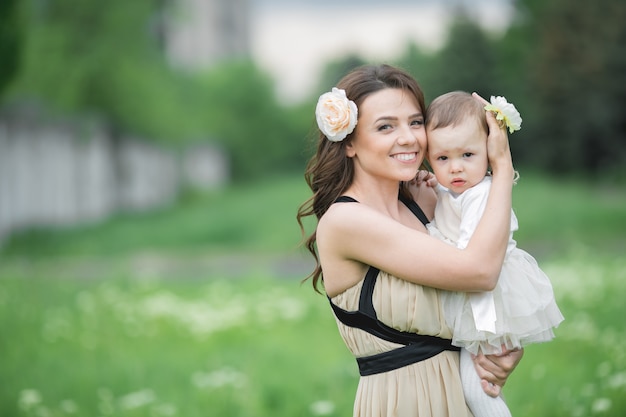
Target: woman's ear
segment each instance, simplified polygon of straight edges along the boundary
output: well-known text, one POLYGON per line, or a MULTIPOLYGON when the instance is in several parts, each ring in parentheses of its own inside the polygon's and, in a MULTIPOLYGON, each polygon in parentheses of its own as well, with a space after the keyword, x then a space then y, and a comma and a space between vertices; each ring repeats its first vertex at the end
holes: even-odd
POLYGON ((356 151, 354 148, 352 140, 350 140, 346 145, 345 149, 346 153, 346 155, 348 158, 352 158, 356 155, 356 151))

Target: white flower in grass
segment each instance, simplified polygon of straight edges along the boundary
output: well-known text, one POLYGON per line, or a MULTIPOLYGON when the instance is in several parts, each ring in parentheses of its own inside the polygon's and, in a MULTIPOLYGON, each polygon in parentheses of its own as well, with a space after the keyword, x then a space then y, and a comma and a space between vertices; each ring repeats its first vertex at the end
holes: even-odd
POLYGON ((64 413, 65 414, 76 414, 78 410, 78 406, 77 405, 74 401, 67 399, 60 402, 60 408, 64 413))
POLYGON ((626 372, 621 372, 611 376, 608 381, 608 386, 612 388, 613 389, 618 389, 624 387, 626 387, 626 372))
POLYGON ((348 99, 344 90, 334 87, 331 92, 328 92, 321 95, 316 106, 316 118, 319 129, 325 135, 328 140, 335 142, 343 141, 354 129, 357 123, 357 118, 358 112, 356 104, 352 101, 348 99))
POLYGON ((594 400, 594 401, 591 408, 592 413, 596 414, 601 413, 603 413, 610 410, 612 406, 612 402, 611 399, 607 398, 598 398, 594 400))
POLYGON ((199 302, 187 300, 167 291, 162 291, 146 298, 137 304, 136 308, 141 317, 149 320, 162 319, 167 319, 181 325, 195 336, 205 337, 215 332, 245 325, 247 322, 248 304, 247 300, 234 296, 224 297, 219 300, 211 300, 199 302))
POLYGON ((174 404, 164 403, 152 407, 151 411, 151 415, 155 417, 169 417, 177 415, 178 411, 177 407, 174 404))
POLYGON ((225 367, 208 373, 200 371, 196 372, 192 375, 192 382, 195 387, 200 389, 205 388, 213 388, 213 389, 230 386, 236 388, 241 388, 247 384, 247 376, 244 374, 236 370, 229 367, 225 367))
POLYGON ((145 389, 138 391, 127 394, 118 399, 121 408, 127 410, 134 409, 153 403, 156 399, 154 392, 150 389, 145 389))
POLYGON ((38 405, 43 401, 41 395, 38 390, 32 389, 25 389, 20 392, 18 401, 19 407, 21 410, 25 411, 29 410, 38 405))
POLYGON ((313 415, 317 416, 321 416, 330 415, 334 413, 335 409, 335 404, 328 400, 318 400, 310 405, 310 410, 313 415))
POLYGON ((299 320, 305 315, 307 306, 301 299, 287 295, 284 289, 276 287, 259 295, 254 305, 254 318, 262 324, 267 325, 275 324, 280 320, 299 320))
POLYGON ((520 114, 512 103, 508 103, 505 97, 499 96, 491 96, 490 102, 492 103, 485 106, 485 110, 492 111, 495 115, 497 120, 509 129, 510 134, 521 129, 522 118, 521 118, 520 114))

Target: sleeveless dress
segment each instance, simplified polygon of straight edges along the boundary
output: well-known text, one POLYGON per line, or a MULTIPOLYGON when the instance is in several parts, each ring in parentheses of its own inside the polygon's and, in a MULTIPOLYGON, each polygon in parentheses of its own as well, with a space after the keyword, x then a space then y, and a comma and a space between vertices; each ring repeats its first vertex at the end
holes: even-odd
MULTIPOLYGON (((345 324, 338 312, 357 312, 362 310, 364 298, 369 298, 377 319, 383 327, 388 327, 408 336, 424 335, 447 343, 452 335, 444 319, 438 290, 408 282, 371 267, 366 277, 354 286, 330 299, 337 323, 339 332, 347 347, 358 360, 401 351, 407 344, 402 342, 396 343, 377 336, 367 329, 345 324)), ((382 372, 363 372, 362 367, 354 405, 354 417, 427 417, 471 417, 472 413, 466 405, 459 372, 459 353, 449 344, 450 348, 437 348, 433 356, 382 372)), ((404 202, 414 213, 421 210, 414 201, 404 202)), ((337 202, 356 201, 342 197, 337 202)), ((428 222, 422 212, 422 223, 428 222)))

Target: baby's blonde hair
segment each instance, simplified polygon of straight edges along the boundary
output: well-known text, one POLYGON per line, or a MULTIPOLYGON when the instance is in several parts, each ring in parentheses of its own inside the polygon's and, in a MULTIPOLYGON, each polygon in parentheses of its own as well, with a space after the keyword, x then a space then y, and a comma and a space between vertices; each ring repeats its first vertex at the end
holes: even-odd
POLYGON ((488 134, 488 126, 486 121, 485 110, 483 105, 469 93, 462 91, 454 91, 442 95, 433 100, 426 111, 426 130, 433 130, 450 126, 456 126, 468 118, 475 119, 484 130, 488 134))

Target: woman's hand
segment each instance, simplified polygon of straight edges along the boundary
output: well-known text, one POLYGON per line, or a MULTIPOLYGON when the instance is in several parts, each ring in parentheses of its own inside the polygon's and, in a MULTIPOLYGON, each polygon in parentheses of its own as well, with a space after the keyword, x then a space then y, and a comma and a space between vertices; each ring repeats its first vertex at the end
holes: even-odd
POLYGON ((480 354, 473 356, 475 368, 481 380, 481 384, 484 391, 491 397, 496 397, 500 395, 501 389, 504 385, 508 377, 513 371, 522 358, 523 354, 523 349, 507 350, 503 349, 503 353, 495 355, 486 355, 480 354))
MULTIPOLYGON (((489 129, 489 133, 487 141, 487 147, 489 162, 494 172, 496 172, 500 169, 510 168, 512 172, 512 161, 506 127, 501 126, 496 119, 494 114, 490 111, 486 111, 486 118, 489 129)), ((486 105, 490 103, 476 93, 473 93, 472 96, 483 104, 486 105)))

